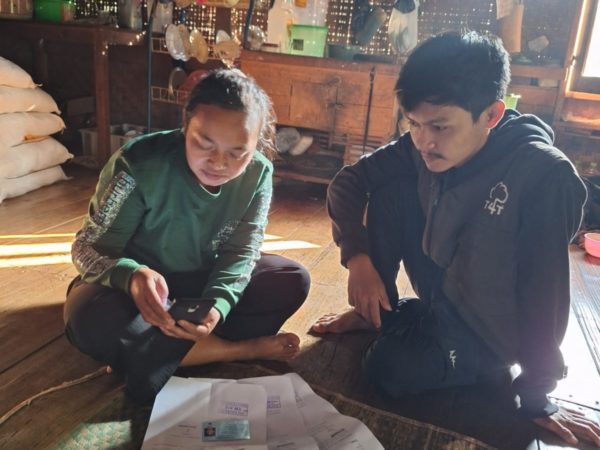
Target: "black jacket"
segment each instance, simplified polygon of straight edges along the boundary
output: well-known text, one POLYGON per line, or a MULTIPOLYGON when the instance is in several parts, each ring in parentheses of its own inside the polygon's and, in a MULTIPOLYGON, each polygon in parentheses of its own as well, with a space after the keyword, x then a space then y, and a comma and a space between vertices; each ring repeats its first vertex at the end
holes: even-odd
POLYGON ((553 146, 553 131, 536 117, 509 111, 490 135, 485 146, 463 166, 440 173, 429 172, 407 134, 340 172, 329 188, 328 207, 333 223, 334 239, 341 248, 343 265, 357 253, 368 253, 368 244, 362 218, 369 193, 382 188, 400 176, 413 178, 418 185, 420 203, 427 218, 422 243, 425 254, 444 270, 442 290, 470 327, 478 333, 500 358, 508 363, 519 362, 523 371, 514 384, 524 411, 531 416, 547 415, 555 410, 545 397, 563 376, 565 369, 559 347, 566 329, 570 303, 568 245, 580 224, 586 189, 569 160, 553 146))

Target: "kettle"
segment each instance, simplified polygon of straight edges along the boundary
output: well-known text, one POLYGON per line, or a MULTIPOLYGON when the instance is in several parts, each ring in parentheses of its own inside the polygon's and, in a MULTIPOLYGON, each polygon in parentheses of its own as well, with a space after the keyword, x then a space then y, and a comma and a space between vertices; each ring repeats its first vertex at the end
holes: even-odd
POLYGON ((142 0, 118 0, 118 26, 138 31, 142 31, 142 0))

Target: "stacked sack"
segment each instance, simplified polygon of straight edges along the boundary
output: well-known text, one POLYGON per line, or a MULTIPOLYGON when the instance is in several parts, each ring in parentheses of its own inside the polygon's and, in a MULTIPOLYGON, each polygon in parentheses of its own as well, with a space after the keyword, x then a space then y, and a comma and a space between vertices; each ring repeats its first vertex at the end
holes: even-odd
POLYGON ((56 113, 60 112, 53 98, 34 84, 30 75, 17 65, 6 59, 0 57, 0 204, 6 198, 14 197, 67 178, 59 164, 73 157, 65 147, 49 135, 62 131, 66 127, 63 121, 56 113))

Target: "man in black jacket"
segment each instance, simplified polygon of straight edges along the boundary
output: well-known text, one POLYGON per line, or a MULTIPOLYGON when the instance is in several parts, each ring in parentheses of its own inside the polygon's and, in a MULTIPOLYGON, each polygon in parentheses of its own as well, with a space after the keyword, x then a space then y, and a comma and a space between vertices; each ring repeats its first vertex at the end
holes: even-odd
POLYGON ((502 99, 510 79, 508 55, 498 40, 471 33, 461 35, 450 33, 432 38, 416 49, 403 66, 395 89, 409 124, 410 132, 353 165, 341 170, 329 187, 327 203, 336 243, 340 246, 342 262, 349 270, 348 291, 351 310, 321 317, 312 328, 315 333, 339 333, 358 329, 379 328, 379 335, 364 357, 368 378, 385 393, 395 396, 437 388, 473 384, 482 378, 518 362, 522 371, 513 384, 525 415, 573 445, 579 436, 600 446, 600 426, 576 413, 551 403, 547 397, 566 372, 559 346, 566 331, 570 303, 568 245, 580 224, 587 191, 568 158, 553 146, 553 130, 537 117, 506 109, 502 99), (399 298, 395 282, 401 261, 419 299, 399 298), (366 227, 362 223, 366 207, 366 227))

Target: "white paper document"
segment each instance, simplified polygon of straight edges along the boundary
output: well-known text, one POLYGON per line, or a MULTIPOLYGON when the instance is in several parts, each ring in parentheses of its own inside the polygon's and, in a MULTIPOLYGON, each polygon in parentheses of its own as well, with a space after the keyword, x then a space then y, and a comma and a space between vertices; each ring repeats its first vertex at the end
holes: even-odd
POLYGON ((267 376, 239 380, 238 383, 247 383, 260 385, 264 387, 267 393, 267 415, 266 419, 269 450, 283 449, 288 450, 319 450, 318 444, 315 439, 309 435, 302 416, 296 402, 296 396, 291 379, 284 376, 267 376))
POLYGON ((384 448, 368 428, 358 419, 340 414, 329 402, 317 395, 299 375, 293 373, 285 375, 292 381, 296 395, 296 401, 309 433, 317 442, 320 450, 384 450, 384 448))
POLYGON ((178 378, 173 376, 157 396, 141 450, 200 450, 217 448, 223 450, 376 450, 384 448, 365 425, 357 419, 342 415, 326 400, 318 396, 298 374, 287 375, 250 378, 241 380, 178 378), (249 439, 206 441, 206 424, 235 424, 249 422, 249 439))
POLYGON ((158 394, 155 401, 142 447, 142 450, 201 450, 218 448, 224 450, 267 450, 266 437, 266 393, 262 386, 231 383, 210 383, 190 378, 172 377, 158 394), (250 428, 250 439, 244 440, 203 442, 203 423, 211 421, 227 421, 248 420, 250 428))

